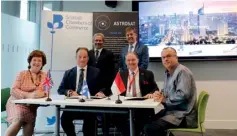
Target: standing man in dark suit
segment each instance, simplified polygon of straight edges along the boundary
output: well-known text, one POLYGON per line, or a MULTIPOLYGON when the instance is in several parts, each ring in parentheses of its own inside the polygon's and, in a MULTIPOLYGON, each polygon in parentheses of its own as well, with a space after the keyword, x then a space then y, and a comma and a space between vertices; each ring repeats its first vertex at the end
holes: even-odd
MULTIPOLYGON (((137 54, 133 52, 129 52, 125 57, 126 59, 126 63, 128 67, 128 70, 122 71, 120 73, 122 79, 126 89, 125 93, 120 94, 127 97, 139 97, 152 98, 154 92, 159 90, 159 89, 155 81, 153 72, 148 70, 143 69, 138 67, 138 64, 139 60, 137 54)), ((134 111, 135 121, 135 131, 136 135, 139 135, 142 129, 144 124, 148 121, 150 115, 154 114, 154 110, 139 110, 139 109, 134 111)), ((128 116, 120 115, 116 115, 115 120, 116 125, 122 132, 125 136, 129 135, 128 124, 128 116), (127 122, 125 122, 123 121, 127 121, 127 122)))
MULTIPOLYGON (((58 89, 58 93, 61 95, 65 95, 69 97, 72 96, 77 96, 79 95, 82 88, 83 82, 83 80, 86 80, 91 96, 99 94, 98 93, 98 92, 102 93, 104 92, 100 92, 99 87, 98 89, 97 83, 99 75, 99 69, 89 66, 87 66, 88 60, 88 49, 86 48, 78 48, 76 51, 77 66, 70 69, 65 72, 64 76, 60 85, 58 89)), ((61 117, 61 125, 64 131, 67 135, 68 136, 76 136, 75 132, 75 128, 73 122, 73 120, 78 119, 82 119, 84 120, 83 129, 84 136, 90 136, 95 135, 95 127, 94 129, 96 116, 92 113, 74 112, 68 111, 64 111, 61 117)))
MULTIPOLYGON (((114 60, 114 56, 112 52, 104 48, 104 35, 101 33, 96 33, 93 38, 94 49, 90 50, 89 53, 89 59, 88 66, 90 66, 98 68, 100 71, 98 83, 101 86, 99 87, 104 89, 104 94, 108 96, 111 94, 111 89, 110 89, 113 82, 114 77, 115 73, 114 60)), ((98 94, 99 96, 104 97, 103 94, 99 93, 98 94)))
POLYGON ((120 56, 119 65, 122 70, 127 70, 127 66, 126 64, 125 57, 128 52, 135 52, 137 55, 139 60, 138 67, 143 69, 147 69, 148 68, 149 58, 148 48, 147 46, 139 45, 137 41, 137 33, 135 28, 131 27, 127 27, 125 30, 126 36, 126 38, 128 42, 128 46, 125 46, 122 50, 120 56))

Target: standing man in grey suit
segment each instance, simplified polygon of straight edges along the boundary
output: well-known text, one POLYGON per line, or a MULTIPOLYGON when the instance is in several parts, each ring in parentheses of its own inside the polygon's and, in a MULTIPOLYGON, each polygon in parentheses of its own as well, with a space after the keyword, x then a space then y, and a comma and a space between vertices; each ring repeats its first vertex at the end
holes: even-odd
POLYGON ((120 56, 119 65, 122 71, 123 70, 127 70, 127 66, 126 64, 125 57, 128 52, 135 52, 138 56, 139 61, 138 66, 139 68, 146 69, 148 68, 149 58, 148 47, 143 45, 139 45, 137 41, 137 33, 135 28, 131 27, 127 27, 125 30, 126 36, 126 38, 128 42, 128 46, 125 46, 122 50, 120 56))
POLYGON ((144 129, 146 136, 166 136, 166 130, 170 128, 187 127, 197 127, 197 115, 196 104, 197 100, 196 91, 196 87, 192 72, 188 68, 183 65, 179 64, 178 61, 177 53, 175 49, 170 47, 166 47, 168 48, 164 48, 161 54, 163 64, 166 69, 165 74, 164 87, 162 91, 157 91, 153 94, 154 100, 160 102, 164 105, 165 109, 164 115, 157 115, 155 119, 152 123, 145 125, 144 129))
MULTIPOLYGON (((98 83, 100 87, 98 88, 102 88, 104 89, 103 93, 107 96, 111 95, 111 86, 113 82, 115 74, 114 57, 113 53, 110 51, 104 48, 104 35, 101 33, 95 33, 93 39, 94 49, 90 50, 89 53, 89 58, 88 65, 94 67, 98 68, 100 71, 98 83)), ((100 93, 98 93, 99 96, 104 97, 104 95, 100 93)))

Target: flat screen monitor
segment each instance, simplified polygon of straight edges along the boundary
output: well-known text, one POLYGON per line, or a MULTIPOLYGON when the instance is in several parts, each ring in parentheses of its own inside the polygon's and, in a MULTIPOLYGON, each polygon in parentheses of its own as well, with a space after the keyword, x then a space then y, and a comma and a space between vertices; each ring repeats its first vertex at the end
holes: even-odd
POLYGON ((139 2, 139 43, 148 46, 150 58, 153 59, 160 58, 162 49, 166 47, 171 47, 175 48, 179 57, 183 59, 237 59, 237 1, 219 1, 207 0, 203 1, 199 0, 162 0, 164 1, 148 2, 139 2))

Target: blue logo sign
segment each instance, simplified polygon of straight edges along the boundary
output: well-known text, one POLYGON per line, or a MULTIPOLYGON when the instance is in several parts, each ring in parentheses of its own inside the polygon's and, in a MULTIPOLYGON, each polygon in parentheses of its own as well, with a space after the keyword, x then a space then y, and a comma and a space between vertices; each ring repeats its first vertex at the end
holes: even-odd
POLYGON ((53 17, 53 22, 47 22, 47 27, 51 29, 52 29, 51 33, 55 33, 54 29, 61 29, 63 26, 62 19, 63 21, 63 16, 62 15, 54 14, 53 17))
POLYGON ((54 116, 50 117, 52 118, 47 117, 47 125, 53 125, 56 121, 56 117, 54 116))

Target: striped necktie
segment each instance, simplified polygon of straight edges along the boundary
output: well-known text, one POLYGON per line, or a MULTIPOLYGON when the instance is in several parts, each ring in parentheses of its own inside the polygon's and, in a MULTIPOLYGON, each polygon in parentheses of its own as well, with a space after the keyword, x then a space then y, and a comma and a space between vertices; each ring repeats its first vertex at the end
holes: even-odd
POLYGON ((96 50, 95 56, 96 60, 99 58, 99 50, 96 50))
POLYGON ((133 78, 134 79, 132 85, 133 90, 132 94, 133 92, 133 97, 136 97, 137 96, 136 91, 136 84, 135 75, 136 77, 135 72, 132 72, 133 78))
POLYGON ((80 94, 83 84, 84 76, 84 69, 80 69, 79 83, 78 84, 77 93, 80 94))

